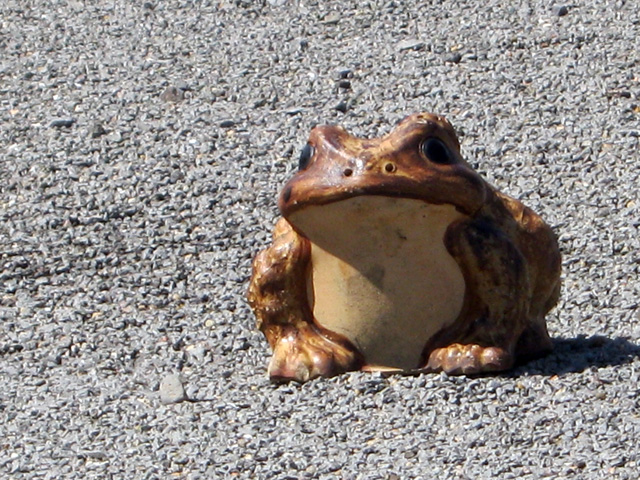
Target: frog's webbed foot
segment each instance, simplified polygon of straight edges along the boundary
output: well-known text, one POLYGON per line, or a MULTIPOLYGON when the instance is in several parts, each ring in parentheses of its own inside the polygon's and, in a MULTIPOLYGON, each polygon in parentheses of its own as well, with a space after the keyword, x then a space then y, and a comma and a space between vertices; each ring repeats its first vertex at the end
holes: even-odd
POLYGON ((506 370, 512 367, 514 362, 513 357, 508 351, 500 347, 482 347, 476 344, 463 344, 455 343, 446 347, 436 349, 431 352, 425 370, 435 372, 443 371, 448 374, 453 375, 466 375, 500 371, 506 370))
POLYGON ((278 382, 293 381, 304 382, 317 377, 328 377, 337 375, 346 371, 359 369, 362 363, 361 355, 355 350, 338 340, 334 341, 322 333, 314 326, 308 324, 285 332, 273 345, 273 355, 268 370, 271 381, 278 382))

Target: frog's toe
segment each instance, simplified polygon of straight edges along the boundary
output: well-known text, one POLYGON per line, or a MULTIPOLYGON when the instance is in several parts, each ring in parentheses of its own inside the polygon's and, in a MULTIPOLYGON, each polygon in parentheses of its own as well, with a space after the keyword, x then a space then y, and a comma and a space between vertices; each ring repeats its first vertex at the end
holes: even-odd
POLYGON ((277 350, 274 354, 271 359, 268 369, 269 379, 275 383, 282 383, 291 381, 295 381, 301 383, 308 381, 312 378, 312 372, 308 364, 301 359, 299 355, 294 356, 286 353, 282 350, 277 350))
POLYGON ((294 381, 302 383, 317 377, 329 377, 337 375, 349 370, 354 370, 359 368, 361 362, 358 353, 333 342, 314 330, 308 330, 293 333, 280 339, 274 348, 273 354, 268 369, 269 377, 272 382, 283 382, 294 381))
POLYGON ((513 358, 511 354, 503 348, 497 347, 482 347, 476 344, 453 344, 446 347, 436 349, 431 352, 426 368, 431 371, 443 371, 450 375, 467 375, 506 370, 512 367, 513 363, 513 358))

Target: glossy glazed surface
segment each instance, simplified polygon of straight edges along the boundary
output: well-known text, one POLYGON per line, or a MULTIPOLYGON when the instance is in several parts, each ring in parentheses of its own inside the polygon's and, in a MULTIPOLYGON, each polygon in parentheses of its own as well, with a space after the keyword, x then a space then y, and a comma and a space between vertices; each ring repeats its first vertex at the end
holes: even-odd
POLYGON ((545 354, 551 347, 544 316, 557 300, 559 289, 560 257, 555 236, 540 217, 517 201, 493 189, 463 160, 454 130, 444 118, 430 114, 414 114, 403 121, 390 134, 378 139, 359 139, 336 127, 315 127, 300 159, 300 171, 284 186, 278 202, 284 218, 276 226, 273 245, 256 256, 248 299, 274 352, 269 368, 271 379, 304 381, 317 376, 327 376, 353 369, 443 370, 453 375, 510 369, 516 359, 545 354))

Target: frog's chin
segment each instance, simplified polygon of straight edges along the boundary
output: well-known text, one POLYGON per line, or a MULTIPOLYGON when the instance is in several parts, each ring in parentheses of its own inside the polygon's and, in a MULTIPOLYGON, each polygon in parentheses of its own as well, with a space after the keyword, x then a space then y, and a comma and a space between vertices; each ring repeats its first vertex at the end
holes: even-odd
POLYGON ((424 347, 435 334, 455 321, 460 313, 464 302, 465 282, 459 267, 444 245, 444 236, 450 224, 466 218, 452 205, 433 205, 420 200, 378 196, 359 196, 323 205, 309 206, 293 213, 287 220, 311 242, 311 266, 308 279, 308 298, 316 321, 322 326, 345 336, 362 352, 368 364, 386 368, 409 370, 419 367, 424 347))

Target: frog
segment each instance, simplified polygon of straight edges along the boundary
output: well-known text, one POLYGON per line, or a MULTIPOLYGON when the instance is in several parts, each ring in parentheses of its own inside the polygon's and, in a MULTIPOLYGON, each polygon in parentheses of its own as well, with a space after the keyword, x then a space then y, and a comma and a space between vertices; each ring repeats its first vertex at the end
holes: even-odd
POLYGON ((545 355, 554 349, 545 318, 560 297, 561 256, 556 233, 538 214, 485 180, 462 156, 460 142, 451 123, 443 116, 431 113, 416 113, 405 118, 390 133, 374 139, 356 137, 337 125, 314 126, 300 154, 297 171, 284 185, 277 200, 281 216, 276 222, 271 243, 254 257, 247 297, 272 352, 267 374, 273 382, 304 382, 319 377, 329 377, 352 371, 478 375, 509 370, 516 365, 545 355))

